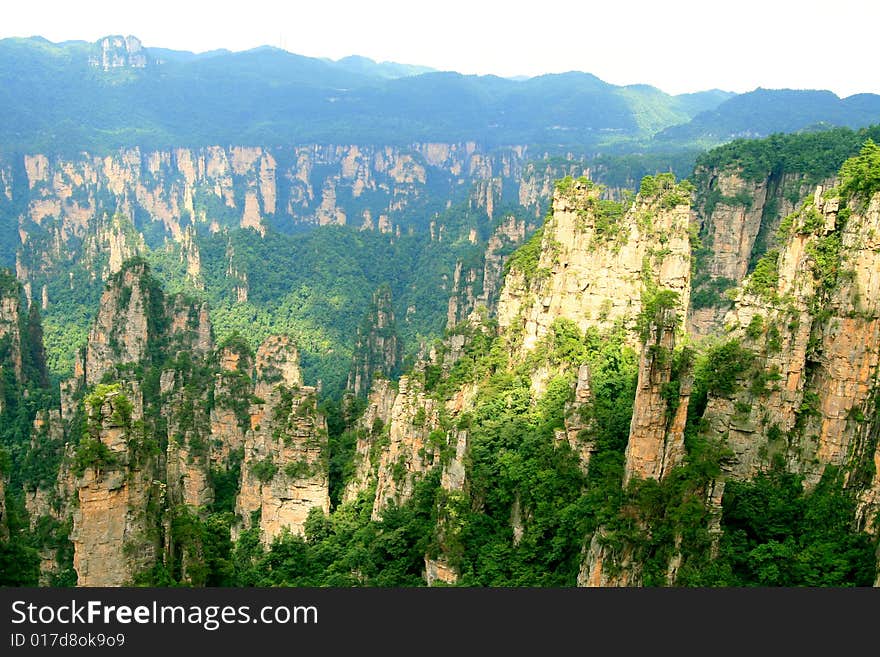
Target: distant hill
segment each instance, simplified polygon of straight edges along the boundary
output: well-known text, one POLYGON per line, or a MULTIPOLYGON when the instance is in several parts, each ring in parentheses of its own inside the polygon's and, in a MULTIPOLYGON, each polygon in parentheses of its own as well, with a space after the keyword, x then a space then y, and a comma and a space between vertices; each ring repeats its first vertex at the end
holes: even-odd
POLYGON ((688 142, 703 141, 719 143, 736 138, 755 138, 781 132, 793 132, 816 126, 826 127, 833 126, 856 128, 863 127, 876 122, 880 116, 880 96, 873 94, 859 94, 842 99, 830 91, 804 90, 772 90, 760 88, 754 91, 729 98, 715 107, 699 113, 688 123, 667 128, 658 135, 658 140, 688 142))
POLYGON ((379 63, 367 57, 352 55, 332 62, 336 65, 349 71, 379 78, 393 79, 436 72, 436 69, 424 66, 404 64, 393 62, 383 62, 379 63))
POLYGON ((0 149, 34 152, 98 151, 136 145, 149 148, 224 143, 252 144, 317 143, 405 144, 422 141, 478 141, 487 146, 525 144, 545 147, 547 151, 608 152, 616 148, 669 149, 719 143, 740 136, 759 136, 821 124, 857 127, 880 120, 880 96, 863 94, 842 100, 831 93, 760 90, 739 96, 718 90, 673 96, 648 85, 615 86, 582 71, 520 79, 467 75, 353 56, 336 61, 302 56, 266 46, 242 52, 219 50, 199 54, 144 46, 134 37, 116 35, 92 43, 74 41, 56 44, 38 37, 0 40, 0 149))

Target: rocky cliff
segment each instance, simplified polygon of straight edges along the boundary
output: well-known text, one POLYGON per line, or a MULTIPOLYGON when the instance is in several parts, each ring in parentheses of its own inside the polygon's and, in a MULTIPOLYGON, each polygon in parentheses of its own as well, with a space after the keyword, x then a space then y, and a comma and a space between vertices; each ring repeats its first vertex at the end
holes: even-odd
POLYGON ((352 501, 364 492, 374 490, 372 501, 372 517, 379 519, 389 503, 403 504, 411 497, 416 479, 439 462, 434 458, 439 456, 431 445, 432 432, 439 428, 439 409, 436 401, 426 395, 419 379, 404 374, 394 390, 386 379, 376 379, 368 398, 368 405, 358 425, 359 437, 356 447, 354 475, 347 485, 343 495, 343 501, 352 501))
POLYGON ((9 537, 8 525, 6 517, 6 480, 8 476, 6 473, 0 473, 0 541, 6 541, 9 537))
MULTIPOLYGON (((0 272, 0 344, 3 352, 0 361, 0 368, 5 367, 10 368, 16 380, 21 381, 23 376, 22 347, 22 341, 21 328, 22 324, 21 293, 21 288, 17 281, 6 272, 0 272)), ((0 397, 0 412, 2 412, 2 397, 0 397)))
POLYGON ((85 400, 88 428, 87 433, 71 453, 72 462, 71 473, 75 478, 76 496, 72 503, 73 529, 69 537, 74 547, 73 563, 79 586, 121 586, 133 582, 137 574, 153 565, 158 557, 160 546, 155 513, 163 504, 163 488, 157 480, 157 458, 145 444, 145 437, 134 424, 143 418, 135 412, 143 407, 139 389, 133 387, 126 390, 116 384, 97 387, 85 400))
POLYGON ((688 354, 684 354, 684 363, 680 354, 676 365, 676 333, 680 331, 681 316, 673 306, 675 299, 671 298, 664 304, 655 303, 648 310, 647 324, 641 336, 643 341, 630 431, 625 454, 624 486, 633 478, 646 478, 661 479, 682 462, 685 454, 684 433, 692 381, 688 354), (670 387, 674 381, 678 382, 677 391, 670 387), (677 364, 679 371, 674 373, 677 364))
POLYGON ((94 67, 101 68, 105 71, 116 68, 145 68, 148 63, 148 57, 139 39, 130 35, 126 37, 116 35, 104 37, 93 46, 93 52, 89 59, 89 64, 94 67))
POLYGON ((325 420, 316 410, 316 388, 302 385, 298 352, 288 338, 274 335, 260 346, 256 354, 256 383, 253 402, 250 408, 250 426, 245 436, 241 486, 236 502, 236 512, 240 515, 244 528, 258 525, 263 542, 269 543, 285 529, 302 535, 305 521, 313 507, 329 513, 328 460, 327 430, 325 420))
MULTIPOLYGON (((272 336, 254 353, 235 336, 215 352, 207 306, 180 295, 166 296, 142 260, 130 260, 110 279, 75 378, 63 387, 63 413, 53 409, 37 416, 32 447, 67 443, 56 476, 39 483, 26 497, 32 522, 72 523, 73 566, 79 586, 117 586, 142 581, 158 568, 191 583, 204 583, 204 555, 200 537, 187 528, 215 507, 239 513, 233 533, 256 526, 266 544, 285 529, 299 534, 311 507, 329 512, 326 423, 316 409, 316 388, 303 385, 296 349, 288 337, 272 336)), ((41 553, 46 581, 58 568, 58 546, 41 553)))
MULTIPOLYGON (((714 166, 698 166, 693 175, 697 189, 692 221, 698 231, 702 246, 698 254, 694 304, 688 316, 688 330, 694 336, 705 336, 722 328, 724 315, 730 307, 730 301, 723 296, 723 292, 740 284, 763 254, 776 246, 775 234, 782 219, 792 213, 816 188, 815 175, 778 169, 747 176, 735 162, 714 166)), ((827 188, 833 182, 829 177, 819 183, 827 188)))
POLYGON ((878 354, 880 350, 878 303, 880 296, 880 246, 876 239, 880 225, 880 196, 870 199, 842 198, 836 188, 826 191, 820 186, 810 200, 785 220, 778 252, 768 253, 742 287, 734 305, 725 319, 733 337, 741 340, 749 356, 733 390, 711 396, 705 415, 713 434, 723 436, 736 455, 729 475, 748 478, 780 459, 787 469, 804 474, 807 486, 816 484, 828 466, 844 467, 855 478, 859 470, 873 462, 876 440, 871 440, 872 412, 869 404, 876 393, 878 354))
POLYGON ((358 396, 367 394, 371 387, 374 375, 378 374, 385 378, 396 376, 399 370, 401 357, 401 345, 397 335, 390 287, 386 285, 379 288, 373 295, 371 308, 364 322, 358 328, 354 351, 354 358, 348 379, 347 390, 358 396))
POLYGON ((553 202, 553 213, 531 246, 513 260, 501 294, 498 310, 499 327, 518 336, 514 354, 521 358, 549 333, 551 325, 558 319, 570 320, 582 331, 593 329, 604 333, 619 323, 631 332, 642 309, 644 292, 655 289, 668 290, 677 295, 676 307, 681 311, 689 306, 690 248, 688 238, 689 190, 677 186, 670 176, 660 176, 634 200, 621 203, 600 200, 600 188, 590 181, 566 179, 557 189, 553 202))
POLYGON ((461 261, 457 262, 454 271, 448 305, 446 328, 450 330, 470 316, 480 306, 484 307, 494 316, 503 280, 504 266, 511 252, 525 240, 526 234, 532 232, 534 226, 513 216, 509 215, 501 220, 488 239, 485 250, 478 262, 467 265, 461 261))
MULTIPOLYGON (((368 358, 354 361, 362 383, 374 371, 363 414, 341 435, 328 436, 328 423, 318 408, 319 386, 304 385, 296 345, 286 336, 270 336, 254 351, 236 334, 215 349, 206 305, 181 295, 165 295, 141 259, 125 261, 110 279, 73 380, 62 387, 61 406, 38 412, 31 431, 31 453, 60 456, 56 475, 28 474, 26 500, 35 534, 52 524, 57 542, 39 547, 44 584, 62 579, 69 560, 81 585, 168 581, 195 584, 241 581, 248 582, 418 582, 419 575, 429 584, 612 586, 762 583, 870 583, 873 579, 880 489, 877 404, 880 345, 880 192, 865 171, 877 166, 876 147, 861 158, 843 168, 837 187, 819 188, 779 225, 774 244, 738 287, 722 333, 694 342, 684 329, 691 297, 690 187, 665 174, 644 179, 639 195, 611 202, 589 179, 560 181, 544 228, 501 263, 523 223, 504 219, 495 246, 476 264, 460 269, 446 338, 424 346, 413 367, 396 382, 368 358), (508 270, 496 316, 466 290, 472 270, 491 280, 494 270, 508 270), (288 547, 305 556, 279 574, 270 567, 288 547), (332 448, 354 451, 354 463, 333 462, 332 448), (331 511, 330 490, 342 490, 341 504, 331 511)), ((379 295, 362 342, 384 363, 389 352, 390 299, 379 295)), ((34 365, 19 306, 9 303, 1 308, 16 319, 23 373, 34 365)), ((255 154, 237 153, 239 168, 255 154)))

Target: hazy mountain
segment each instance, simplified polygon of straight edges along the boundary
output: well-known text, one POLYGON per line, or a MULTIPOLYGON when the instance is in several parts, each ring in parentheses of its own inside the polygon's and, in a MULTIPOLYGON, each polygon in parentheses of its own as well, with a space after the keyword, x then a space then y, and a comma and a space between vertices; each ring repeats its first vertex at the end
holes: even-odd
POLYGON ((392 79, 436 72, 436 69, 426 66, 412 65, 386 61, 380 63, 363 56, 352 55, 335 61, 334 64, 349 71, 379 78, 392 79))
POLYGON ((880 96, 873 94, 859 94, 842 99, 830 91, 804 90, 772 90, 759 88, 754 91, 729 98, 715 107, 699 113, 692 120, 684 125, 669 127, 657 136, 662 140, 722 142, 738 137, 763 137, 778 132, 793 132, 818 124, 856 128, 865 126, 877 121, 880 116, 880 96))
POLYGON ((113 36, 92 44, 81 42, 54 44, 40 38, 0 40, 0 138, 5 147, 32 151, 118 147, 136 144, 151 146, 208 143, 270 143, 348 141, 355 143, 407 143, 419 140, 473 140, 499 144, 531 142, 575 146, 593 144, 610 136, 647 137, 654 131, 690 120, 697 113, 725 99, 718 91, 679 98, 647 86, 617 87, 586 73, 575 72, 518 80, 430 71, 421 67, 350 57, 335 62, 298 55, 267 46, 243 52, 215 51, 199 54, 143 46, 133 37, 113 36))

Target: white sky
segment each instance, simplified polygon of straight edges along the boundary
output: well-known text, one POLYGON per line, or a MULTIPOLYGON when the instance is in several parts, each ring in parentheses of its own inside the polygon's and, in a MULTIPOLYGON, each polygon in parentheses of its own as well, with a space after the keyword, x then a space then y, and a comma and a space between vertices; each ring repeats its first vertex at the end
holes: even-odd
POLYGON ((134 34, 147 46, 202 52, 217 48, 241 50, 269 44, 303 55, 336 59, 352 54, 467 73, 513 76, 577 70, 589 72, 613 84, 648 83, 672 94, 714 88, 743 92, 759 87, 829 89, 843 97, 858 92, 880 93, 880 54, 877 31, 880 21, 880 0, 724 0, 606 0, 602 2, 558 0, 508 0, 504 2, 473 0, 383 0, 379 1, 189 0, 27 0, 4 3, 0 17, 0 37, 41 35, 54 42, 72 39, 92 41, 108 34, 134 34))

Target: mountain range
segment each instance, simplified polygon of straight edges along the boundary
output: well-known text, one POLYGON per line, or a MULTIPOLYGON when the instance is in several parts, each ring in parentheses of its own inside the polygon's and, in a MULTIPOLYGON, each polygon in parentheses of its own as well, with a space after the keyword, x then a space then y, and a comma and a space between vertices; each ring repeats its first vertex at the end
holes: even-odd
POLYGON ((515 79, 434 71, 418 66, 377 62, 354 56, 332 61, 301 56, 268 46, 237 53, 221 50, 198 54, 143 46, 136 37, 109 36, 95 43, 74 41, 55 44, 39 37, 0 40, 0 141, 2 148, 44 152, 47 148, 97 150, 127 146, 160 147, 214 143, 344 143, 405 144, 420 141, 476 141, 488 146, 529 143, 560 151, 635 150, 681 148, 694 143, 716 144, 741 135, 757 137, 812 128, 819 124, 860 127, 880 119, 880 96, 865 93, 842 99, 830 92, 761 89, 738 95, 718 90, 672 96, 648 85, 613 86, 588 73, 574 72, 515 79))

